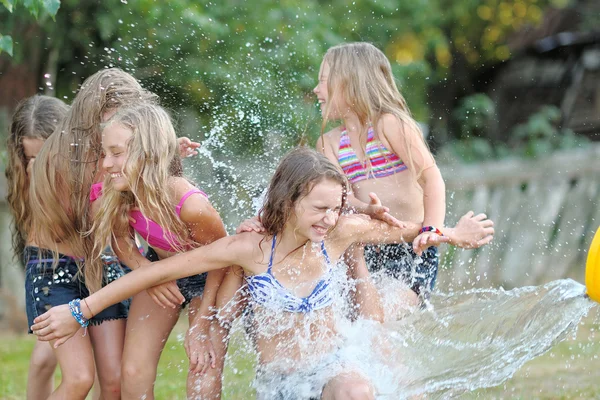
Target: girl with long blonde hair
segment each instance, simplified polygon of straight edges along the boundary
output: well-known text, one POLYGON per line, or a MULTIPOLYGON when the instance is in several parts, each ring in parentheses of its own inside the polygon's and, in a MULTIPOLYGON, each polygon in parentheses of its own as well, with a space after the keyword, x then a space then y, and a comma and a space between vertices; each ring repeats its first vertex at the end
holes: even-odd
MULTIPOLYGON (((319 81, 314 90, 319 102, 323 119, 322 132, 329 121, 340 120, 343 124, 321 135, 317 143, 317 149, 324 154, 344 172, 350 183, 352 192, 349 196, 349 205, 357 211, 388 222, 409 221, 421 224, 421 231, 416 241, 426 242, 429 238, 440 235, 445 220, 445 186, 440 172, 419 128, 395 82, 389 61, 381 51, 369 43, 347 43, 330 48, 325 55, 319 71, 319 81)), ((400 244, 365 246, 365 259, 370 272, 382 269, 390 276, 404 280, 416 295, 425 299, 434 286, 438 268, 438 255, 436 246, 428 248, 419 260, 410 247, 400 244)), ((357 246, 351 259, 363 260, 362 248, 357 246)), ((474 218, 482 221, 486 217, 482 214, 474 218)), ((473 247, 480 245, 474 240, 473 247)))
MULTIPOLYGON (((161 260, 226 236, 223 223, 203 192, 196 188, 184 178, 172 176, 169 172, 173 158, 177 156, 176 135, 168 113, 157 105, 142 103, 129 107, 123 107, 102 126, 103 167, 106 175, 95 223, 90 232, 95 242, 92 256, 86 267, 94 273, 102 267, 100 256, 104 247, 111 244, 121 261, 128 265, 146 265, 151 263, 140 255, 134 240, 135 231, 151 245, 161 260)), ((222 336, 215 335, 216 330, 211 330, 211 313, 217 301, 217 291, 225 275, 225 269, 164 284, 164 303, 173 307, 159 307, 145 290, 133 296, 127 331, 123 361, 123 396, 127 398, 153 398, 153 388, 160 356, 170 332, 177 321, 183 304, 190 304, 190 327, 184 344, 191 363, 188 375, 188 398, 219 398, 220 384, 226 346, 222 336)))
MULTIPOLYGON (((142 89, 133 77, 117 69, 106 69, 95 74, 84 82, 65 117, 58 125, 55 133, 48 138, 33 164, 30 194, 32 213, 32 239, 39 247, 28 247, 27 261, 30 272, 26 277, 26 295, 29 303, 28 314, 31 320, 53 306, 67 303, 72 299, 95 290, 123 274, 121 267, 114 257, 105 257, 103 266, 94 277, 87 274, 83 261, 93 247, 92 239, 84 235, 92 218, 89 199, 90 186, 98 178, 96 169, 100 146, 99 124, 103 116, 121 105, 144 100, 151 101, 157 97, 142 89)), ((89 333, 75 341, 64 349, 55 349, 55 355, 61 368, 62 380, 51 397, 85 398, 93 385, 94 377, 97 372, 101 399, 120 398, 121 362, 128 306, 128 301, 95 316, 90 322, 89 333)))
MULTIPOLYGON (((108 268, 86 269, 83 260, 92 253, 94 246, 93 236, 86 234, 91 229, 93 211, 90 204, 91 185, 103 177, 98 165, 102 155, 101 147, 100 123, 111 116, 120 106, 135 104, 140 102, 155 103, 158 99, 156 95, 142 88, 132 76, 118 69, 112 68, 99 71, 84 82, 63 122, 59 125, 56 134, 51 136, 38 156, 38 161, 34 164, 31 191, 31 200, 33 212, 32 224, 36 242, 47 250, 37 251, 30 255, 30 263, 35 266, 35 276, 30 276, 31 293, 43 292, 43 296, 31 296, 39 307, 33 307, 32 311, 38 314, 53 306, 66 303, 82 294, 96 291, 106 282, 119 276, 120 272, 112 268, 116 263, 109 259, 108 268)), ((121 387, 121 363, 125 333, 125 321, 127 308, 119 308, 103 314, 96 315, 91 321, 90 334, 80 337, 64 349, 55 350, 62 372, 62 381, 54 395, 85 399, 93 381, 94 371, 98 373, 102 398, 120 397, 121 387), (100 326, 95 324, 105 319, 110 320, 100 326)), ((197 145, 184 137, 180 142, 180 153, 193 154, 197 145)), ((167 289, 158 287, 152 290, 157 295, 167 289)), ((180 165, 179 159, 174 159, 171 164, 180 165)))
MULTIPOLYGON (((15 256, 19 258, 28 266, 24 251, 26 247, 35 245, 30 238, 31 226, 31 209, 29 205, 29 176, 34 161, 45 140, 52 134, 56 127, 63 119, 67 113, 69 107, 58 99, 46 96, 36 95, 22 101, 17 107, 13 116, 7 141, 8 163, 5 171, 8 187, 7 201, 13 217, 12 243, 15 256)), ((46 343, 36 341, 30 360, 27 383, 27 399, 31 400, 40 399, 45 399, 51 394, 53 387, 53 376, 57 362, 51 347, 46 343)))

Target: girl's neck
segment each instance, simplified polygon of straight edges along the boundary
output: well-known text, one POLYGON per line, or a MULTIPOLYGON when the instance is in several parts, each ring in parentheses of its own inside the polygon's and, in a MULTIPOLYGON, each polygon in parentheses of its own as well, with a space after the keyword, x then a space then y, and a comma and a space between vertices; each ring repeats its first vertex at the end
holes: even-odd
MULTIPOLYGON (((285 226, 283 231, 277 234, 277 242, 276 246, 278 251, 280 255, 284 258, 305 245, 310 240, 300 235, 299 236, 289 224, 285 226)), ((274 262, 280 261, 279 259, 274 262)))
POLYGON ((357 115, 350 112, 344 116, 343 120, 344 126, 349 135, 360 135, 364 131, 365 127, 361 124, 359 119, 357 115))

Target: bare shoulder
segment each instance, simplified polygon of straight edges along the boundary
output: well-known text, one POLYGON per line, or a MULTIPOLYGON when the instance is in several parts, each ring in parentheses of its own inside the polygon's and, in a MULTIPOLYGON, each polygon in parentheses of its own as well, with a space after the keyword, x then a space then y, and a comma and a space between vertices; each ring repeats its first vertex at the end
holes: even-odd
POLYGON ((262 234, 254 232, 243 232, 242 233, 227 237, 230 242, 226 249, 235 252, 236 257, 239 261, 239 265, 252 273, 261 273, 261 267, 264 261, 265 255, 268 256, 268 254, 265 250, 265 236, 262 234))
POLYGON ((173 206, 175 207, 179 205, 181 206, 180 214, 180 218, 185 221, 188 220, 193 220, 197 217, 203 214, 207 215, 211 215, 216 212, 207 197, 201 193, 196 193, 187 197, 182 204, 181 201, 186 194, 197 188, 184 178, 178 177, 171 177, 169 183, 172 190, 172 198, 173 206))
POLYGON ((421 136, 421 133, 415 128, 417 127, 416 122, 413 124, 406 123, 402 121, 396 116, 390 113, 382 114, 377 123, 377 133, 384 138, 389 140, 390 136, 395 137, 393 136, 404 135, 412 136, 414 135, 421 136))
POLYGON ((341 135, 342 130, 343 132, 342 126, 339 126, 325 133, 318 138, 316 145, 317 150, 320 152, 326 152, 331 151, 335 154, 337 154, 337 150, 341 135))

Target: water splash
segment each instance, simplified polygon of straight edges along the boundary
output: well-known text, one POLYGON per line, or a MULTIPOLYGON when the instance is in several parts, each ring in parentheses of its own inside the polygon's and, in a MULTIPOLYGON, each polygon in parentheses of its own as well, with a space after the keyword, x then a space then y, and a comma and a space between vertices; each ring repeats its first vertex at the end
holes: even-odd
MULTIPOLYGON (((383 324, 364 320, 350 322, 347 295, 351 290, 345 277, 345 268, 340 268, 339 280, 341 294, 335 304, 333 314, 312 315, 304 321, 304 333, 325 320, 334 324, 336 333, 335 338, 313 329, 312 335, 299 335, 306 350, 319 343, 319 352, 309 357, 310 352, 303 352, 302 361, 286 359, 272 365, 258 365, 259 377, 253 384, 258 393, 277 388, 310 393, 311 383, 323 384, 341 372, 350 370, 358 372, 372 383, 379 399, 398 399, 421 395, 431 398, 447 398, 480 388, 496 386, 509 379, 523 364, 546 351, 572 333, 594 304, 586 298, 584 286, 572 280, 562 280, 551 282, 543 286, 518 288, 510 291, 499 289, 482 289, 446 294, 434 294, 427 308, 418 310, 399 321, 387 321, 383 324), (323 343, 326 338, 331 344, 329 351, 323 351, 323 343)), ((232 357, 256 358, 251 338, 247 337, 235 346, 239 354, 232 357)), ((263 335, 273 334, 274 316, 255 315, 254 325, 263 327, 263 335)), ((389 281, 382 292, 384 304, 395 296, 392 288, 403 290, 402 283, 389 281)), ((288 323, 284 329, 294 328, 288 323)))

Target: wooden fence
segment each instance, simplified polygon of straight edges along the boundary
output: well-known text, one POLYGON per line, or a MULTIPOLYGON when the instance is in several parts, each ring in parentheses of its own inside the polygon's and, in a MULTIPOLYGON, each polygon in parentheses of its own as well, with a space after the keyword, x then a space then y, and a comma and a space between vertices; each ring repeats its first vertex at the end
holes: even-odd
POLYGON ((489 286, 513 287, 540 283, 564 277, 571 277, 583 282, 585 256, 594 233, 600 225, 600 144, 590 144, 587 148, 556 153, 547 158, 532 160, 506 160, 475 165, 447 166, 441 167, 447 187, 448 216, 447 223, 456 222, 459 216, 471 209, 477 212, 485 212, 495 223, 496 236, 493 243, 480 249, 467 251, 446 248, 439 276, 439 286, 443 289, 489 286))
MULTIPOLYGON (((510 287, 536 284, 567 276, 583 281, 584 273, 584 258, 593 234, 600 224, 600 144, 594 144, 585 149, 560 152, 546 158, 534 160, 506 160, 472 165, 440 166, 446 182, 448 210, 447 224, 455 223, 459 216, 470 210, 486 213, 495 223, 496 235, 493 243, 478 250, 459 250, 449 247, 443 247, 442 267, 439 273, 438 288, 446 290, 499 285, 510 287)), ((0 278, 0 321, 8 315, 8 310, 24 310, 23 270, 14 263, 10 247, 9 216, 5 200, 5 184, 1 175, 0 183, 0 278)))

